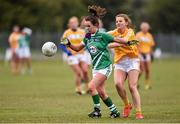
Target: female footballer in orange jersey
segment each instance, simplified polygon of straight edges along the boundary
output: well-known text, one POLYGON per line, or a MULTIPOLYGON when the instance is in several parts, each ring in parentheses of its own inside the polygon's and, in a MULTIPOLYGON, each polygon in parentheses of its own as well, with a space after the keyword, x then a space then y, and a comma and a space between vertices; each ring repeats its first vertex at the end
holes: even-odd
MULTIPOLYGON (((125 105, 124 108, 123 113, 123 117, 128 117, 131 109, 132 109, 132 105, 129 101, 127 96, 124 84, 126 79, 127 77, 128 79, 128 83, 130 92, 132 96, 134 106, 136 110, 136 116, 135 114, 136 119, 142 119, 144 118, 141 111, 141 102, 139 93, 137 88, 137 84, 139 75, 140 67, 140 61, 138 57, 138 51, 137 46, 133 45, 134 46, 121 46, 116 43, 113 43, 109 45, 110 48, 114 48, 114 62, 115 60, 114 68, 115 66, 114 73, 114 78, 117 91, 119 95, 122 99, 125 105)), ((133 30, 131 27, 131 21, 129 17, 125 14, 118 14, 116 17, 116 29, 112 31, 109 31, 109 35, 110 34, 115 37, 119 37, 123 40, 128 41, 134 40, 135 39, 135 35, 133 30)))
POLYGON ((12 54, 11 61, 10 60, 11 66, 11 70, 13 74, 15 74, 19 73, 19 61, 18 48, 19 46, 18 41, 21 34, 20 33, 20 27, 16 25, 13 27, 13 31, 10 35, 8 41, 9 39, 9 42, 12 54))
MULTIPOLYGON (((75 74, 76 78, 76 93, 81 95, 82 93, 81 85, 81 81, 84 80, 86 84, 86 89, 88 92, 88 84, 87 84, 89 80, 88 75, 88 68, 87 59, 84 53, 84 50, 82 50, 79 52, 77 52, 73 50, 70 48, 68 48, 72 55, 69 55, 67 59, 68 63, 71 67, 75 74)), ((81 43, 84 37, 85 33, 83 29, 78 28, 79 22, 78 23, 78 18, 74 16, 69 19, 69 21, 68 25, 69 29, 67 29, 64 33, 62 38, 68 38, 70 40, 71 44, 75 45, 81 43)))
POLYGON ((149 31, 150 27, 148 23, 146 22, 142 22, 140 26, 141 31, 136 34, 137 41, 138 39, 140 42, 138 46, 138 48, 140 55, 140 62, 141 60, 140 65, 141 73, 145 72, 145 89, 149 89, 151 88, 150 83, 150 71, 151 59, 152 49, 155 44, 154 41, 153 37, 149 31))

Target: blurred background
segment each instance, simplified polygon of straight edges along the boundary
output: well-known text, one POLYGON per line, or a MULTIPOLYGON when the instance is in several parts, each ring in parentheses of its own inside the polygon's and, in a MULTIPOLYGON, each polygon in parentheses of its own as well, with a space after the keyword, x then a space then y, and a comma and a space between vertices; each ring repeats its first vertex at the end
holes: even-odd
POLYGON ((116 14, 120 12, 128 14, 131 18, 133 22, 135 30, 138 31, 139 29, 139 25, 142 21, 146 21, 150 23, 151 27, 151 32, 155 38, 156 44, 156 48, 160 48, 164 56, 171 55, 176 55, 180 54, 180 23, 179 19, 180 15, 180 0, 117 0, 50 0, 0 0, 0 58, 3 59, 6 47, 8 49, 8 38, 11 32, 14 25, 18 25, 22 27, 27 27, 31 28, 33 32, 31 38, 31 42, 30 44, 32 51, 40 51, 42 44, 46 41, 52 41, 58 43, 63 31, 67 28, 67 22, 70 17, 75 15, 80 18, 88 14, 87 11, 87 6, 92 4, 99 5, 105 7, 108 11, 107 15, 103 19, 104 26, 107 30, 111 30, 115 27, 114 18, 116 14))

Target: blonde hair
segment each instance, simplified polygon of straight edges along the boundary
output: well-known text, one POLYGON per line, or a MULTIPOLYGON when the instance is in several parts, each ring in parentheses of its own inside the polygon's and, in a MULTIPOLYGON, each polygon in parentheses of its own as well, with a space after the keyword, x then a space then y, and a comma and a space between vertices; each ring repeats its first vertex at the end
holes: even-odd
POLYGON ((123 17, 126 23, 127 22, 128 23, 127 27, 129 28, 133 28, 131 19, 129 17, 127 14, 119 14, 115 16, 118 17, 123 17))
POLYGON ((78 22, 79 23, 78 17, 74 16, 73 16, 69 19, 69 23, 71 20, 74 20, 78 22))

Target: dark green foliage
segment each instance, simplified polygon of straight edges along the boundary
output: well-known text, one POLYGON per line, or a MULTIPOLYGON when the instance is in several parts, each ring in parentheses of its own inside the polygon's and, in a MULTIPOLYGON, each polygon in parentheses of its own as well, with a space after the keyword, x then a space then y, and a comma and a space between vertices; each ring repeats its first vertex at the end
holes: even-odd
POLYGON ((180 0, 0 0, 0 31, 9 31, 14 24, 18 24, 22 26, 27 26, 31 27, 35 31, 55 32, 64 30, 67 26, 68 18, 74 15, 80 17, 88 14, 87 9, 88 5, 99 5, 106 8, 108 12, 103 19, 104 24, 105 28, 109 29, 113 29, 115 26, 115 15, 119 13, 125 13, 129 15, 133 22, 135 29, 139 29, 139 25, 142 21, 146 21, 150 22, 151 26, 152 26, 153 32, 158 32, 158 31, 170 33, 174 32, 176 33, 180 33, 180 23, 179 19, 180 15, 180 0))

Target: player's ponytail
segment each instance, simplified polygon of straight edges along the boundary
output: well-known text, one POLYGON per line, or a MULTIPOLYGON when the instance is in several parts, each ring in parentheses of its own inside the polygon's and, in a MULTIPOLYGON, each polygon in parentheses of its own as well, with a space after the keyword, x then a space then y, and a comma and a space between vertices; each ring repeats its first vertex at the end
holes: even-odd
POLYGON ((98 18, 103 18, 107 12, 105 8, 101 8, 100 6, 91 5, 93 6, 88 6, 88 12, 89 12, 94 16, 98 18))
POLYGON ((87 21, 89 21, 94 25, 98 27, 99 25, 99 19, 104 17, 107 12, 105 8, 101 8, 100 6, 91 5, 93 6, 88 6, 88 12, 91 14, 84 19, 87 21))

